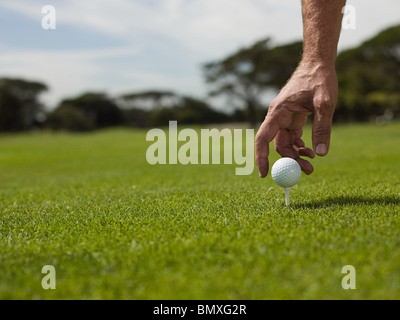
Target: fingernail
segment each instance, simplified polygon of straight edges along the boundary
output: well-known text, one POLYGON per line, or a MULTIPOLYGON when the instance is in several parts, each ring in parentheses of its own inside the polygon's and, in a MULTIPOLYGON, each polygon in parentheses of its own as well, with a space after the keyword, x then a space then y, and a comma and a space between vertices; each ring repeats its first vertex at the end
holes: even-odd
POLYGON ((315 151, 317 155, 322 156, 326 155, 327 153, 327 148, 326 144, 318 144, 316 147, 315 151))

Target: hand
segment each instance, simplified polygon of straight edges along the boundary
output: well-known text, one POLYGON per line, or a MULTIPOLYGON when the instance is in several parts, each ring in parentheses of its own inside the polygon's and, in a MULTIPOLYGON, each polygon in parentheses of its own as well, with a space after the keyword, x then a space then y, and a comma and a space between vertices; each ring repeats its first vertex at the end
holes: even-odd
POLYGON ((268 158, 269 154, 269 143, 274 139, 275 150, 283 157, 289 157, 295 159, 306 174, 311 174, 314 169, 310 162, 299 157, 303 156, 314 158, 316 154, 323 157, 328 153, 330 142, 331 125, 338 94, 338 84, 334 65, 326 65, 319 63, 308 63, 302 62, 293 74, 288 82, 270 105, 267 115, 258 132, 255 139, 255 155, 260 177, 264 177, 268 174, 269 166, 268 158), (303 126, 306 122, 308 116, 314 112, 314 119, 312 131, 312 139, 313 149, 307 148, 302 140, 303 126))

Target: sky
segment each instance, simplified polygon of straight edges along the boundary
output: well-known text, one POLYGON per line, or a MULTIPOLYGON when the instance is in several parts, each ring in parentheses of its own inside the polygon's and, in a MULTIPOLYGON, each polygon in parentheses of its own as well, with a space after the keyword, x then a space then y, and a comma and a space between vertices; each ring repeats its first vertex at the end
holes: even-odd
MULTIPOLYGON (((207 62, 221 59, 265 37, 271 37, 276 45, 302 39, 301 0, 295 0, 49 0, 45 1, 31 0, 0 0, 0 77, 22 78, 45 83, 50 89, 40 97, 48 109, 54 108, 62 99, 75 97, 87 91, 104 92, 112 96, 146 90, 168 90, 202 99, 207 97, 207 89, 200 66, 207 62), (47 13, 41 11, 46 4, 55 8, 56 29, 44 29, 41 24, 47 13)), ((348 0, 347 4, 354 7, 356 20, 355 29, 343 29, 339 43, 339 51, 356 46, 389 26, 400 24, 400 0, 348 0)))

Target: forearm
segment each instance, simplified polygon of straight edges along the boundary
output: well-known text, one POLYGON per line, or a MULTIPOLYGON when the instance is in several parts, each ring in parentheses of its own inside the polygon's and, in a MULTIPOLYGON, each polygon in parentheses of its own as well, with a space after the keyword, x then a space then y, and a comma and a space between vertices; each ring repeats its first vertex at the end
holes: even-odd
POLYGON ((342 18, 342 9, 346 3, 346 0, 302 0, 303 32, 304 41, 302 63, 319 63, 331 65, 334 65, 337 54, 337 47, 340 34, 342 18))

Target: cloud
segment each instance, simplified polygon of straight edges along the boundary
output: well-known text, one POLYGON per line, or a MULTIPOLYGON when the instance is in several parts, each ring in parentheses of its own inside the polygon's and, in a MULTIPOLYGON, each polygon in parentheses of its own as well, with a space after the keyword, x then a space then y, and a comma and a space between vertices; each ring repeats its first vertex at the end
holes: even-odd
POLYGON ((115 59, 127 56, 131 57, 140 53, 140 48, 132 47, 127 47, 123 48, 113 48, 85 50, 57 51, 25 50, 16 52, 3 47, 3 52, 0 56, 0 68, 2 71, 2 76, 17 77, 21 77, 43 82, 50 85, 50 91, 46 96, 45 100, 51 108, 62 97, 69 95, 75 95, 85 90, 95 90, 94 88, 103 88, 111 84, 103 79, 107 79, 103 74, 103 67, 102 62, 106 59, 115 59))
MULTIPOLYGON (((24 76, 45 81, 51 85, 51 90, 44 98, 50 104, 56 103, 57 98, 81 91, 85 88, 107 89, 111 91, 153 88, 167 88, 194 95, 204 95, 206 90, 200 73, 200 64, 210 60, 222 57, 227 53, 266 35, 273 25, 279 22, 279 15, 273 14, 266 20, 263 11, 271 9, 274 13, 287 11, 288 1, 271 1, 272 7, 266 5, 264 1, 237 0, 233 2, 229 0, 168 0, 164 1, 90 0, 83 1, 79 0, 61 1, 53 0, 52 5, 56 8, 57 29, 51 32, 62 35, 58 40, 54 35, 49 44, 43 43, 43 50, 17 50, 13 53, 0 56, 0 65, 2 73, 24 76), (77 40, 64 32, 65 28, 73 28, 82 32, 89 32, 118 39, 127 46, 140 47, 141 51, 136 54, 120 56, 115 52, 111 52, 106 60, 104 49, 88 50, 67 50, 68 45, 72 47, 77 40), (53 50, 52 41, 67 42, 62 45, 63 51, 53 50)), ((3 0, 0 6, 23 16, 26 20, 40 24, 42 3, 38 1, 11 0, 3 0)), ((44 42, 39 34, 40 43, 44 42)))
MULTIPOLYGON (((212 60, 222 58, 240 48, 270 35, 277 44, 302 39, 301 0, 103 0, 52 0, 51 4, 56 8, 57 29, 51 32, 52 37, 48 44, 42 40, 41 29, 38 38, 41 44, 26 41, 27 37, 7 43, 11 37, 3 38, 0 45, 3 49, 0 58, 1 76, 10 75, 42 80, 50 85, 51 90, 44 98, 50 105, 65 96, 78 94, 84 90, 106 90, 112 92, 162 88, 202 96, 206 90, 200 71, 200 64, 212 60), (77 33, 85 34, 85 37, 76 37, 77 33), (85 42, 89 38, 94 40, 85 42)), ((341 49, 356 45, 386 27, 399 22, 400 0, 347 0, 356 8, 357 30, 343 30, 339 45, 341 49)), ((43 1, 35 0, 1 0, 0 7, 4 11, 13 12, 21 18, 18 28, 20 33, 36 24, 40 30, 43 1)), ((15 29, 11 28, 6 32, 15 33, 15 29)))
MULTIPOLYGON (((137 1, 119 0, 69 0, 68 2, 62 1, 53 1, 57 14, 57 24, 61 26, 65 24, 84 30, 90 29, 110 36, 122 38, 127 42, 144 41, 144 37, 156 34, 177 42, 189 51, 200 52, 211 57, 235 49, 240 45, 249 44, 256 39, 272 34, 280 35, 279 39, 299 38, 301 34, 300 2, 291 0, 272 1, 252 0, 167 0, 149 1, 141 0, 137 1)), ((6 0, 1 3, 2 7, 19 12, 30 19, 39 20, 41 7, 37 1, 6 0)))
MULTIPOLYGON (((249 44, 256 40, 269 35, 280 43, 301 38, 302 34, 301 11, 301 1, 287 0, 137 0, 84 0, 72 0, 66 1, 54 0, 52 5, 56 8, 57 16, 57 22, 60 26, 67 25, 84 30, 91 30, 109 36, 120 38, 129 43, 145 42, 147 37, 154 35, 162 36, 185 47, 188 52, 198 52, 207 57, 222 55, 241 46, 249 44)), ((353 5, 356 9, 358 25, 357 30, 342 32, 341 46, 346 47, 370 36, 378 30, 395 23, 399 23, 398 13, 400 9, 400 1, 396 0, 377 1, 373 0, 348 0, 347 3, 353 5)), ((41 16, 42 1, 32 0, 2 0, 0 7, 15 11, 31 19, 39 21, 41 16)))

